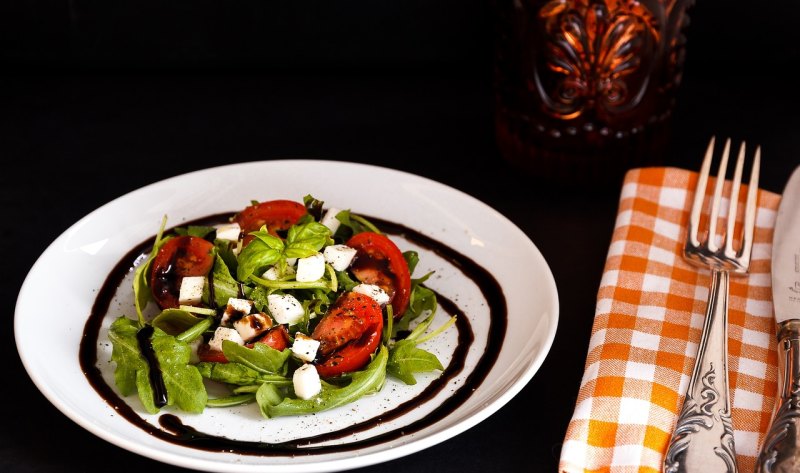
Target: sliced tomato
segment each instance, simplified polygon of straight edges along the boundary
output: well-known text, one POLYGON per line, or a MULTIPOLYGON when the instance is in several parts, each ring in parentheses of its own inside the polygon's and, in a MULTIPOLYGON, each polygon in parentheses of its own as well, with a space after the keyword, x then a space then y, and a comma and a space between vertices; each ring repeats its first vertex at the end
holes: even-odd
POLYGON ((395 319, 400 318, 407 309, 410 297, 411 281, 409 269, 403 254, 395 244, 386 236, 371 232, 364 232, 355 235, 349 239, 346 245, 357 250, 356 258, 350 268, 354 276, 363 283, 376 285, 382 288, 390 297, 395 319))
POLYGON ((348 292, 340 296, 317 325, 311 337, 321 342, 316 369, 321 377, 327 378, 358 370, 367 364, 380 343, 383 327, 383 320, 381 308, 371 297, 361 294, 348 292))
POLYGON ((307 213, 305 206, 300 203, 288 200, 273 200, 252 205, 244 209, 233 218, 240 226, 242 231, 245 235, 243 242, 246 245, 254 238, 247 233, 259 230, 262 226, 266 226, 269 233, 276 236, 284 236, 277 233, 286 231, 307 213))
MULTIPOLYGON (((253 342, 247 343, 244 345, 249 348, 253 348, 258 343, 265 344, 276 350, 281 351, 287 348, 290 340, 288 331, 284 325, 277 325, 268 330, 262 337, 253 342)), ((198 356, 201 362, 214 362, 227 363, 227 359, 222 351, 211 349, 208 343, 203 343, 198 348, 198 356)))
POLYGON ((214 263, 213 250, 215 245, 201 238, 190 236, 180 236, 168 240, 159 250, 152 262, 150 272, 150 285, 153 297, 161 309, 179 307, 179 295, 181 283, 184 277, 191 276, 206 276, 212 268, 214 263))
POLYGON ((224 354, 221 350, 216 350, 211 348, 207 343, 203 343, 198 347, 197 354, 200 361, 205 362, 214 362, 227 363, 228 361, 224 354))
POLYGON ((288 331, 284 325, 276 325, 270 329, 260 338, 255 342, 246 344, 249 348, 253 347, 255 343, 262 343, 267 345, 276 350, 281 351, 287 348, 290 340, 288 331))

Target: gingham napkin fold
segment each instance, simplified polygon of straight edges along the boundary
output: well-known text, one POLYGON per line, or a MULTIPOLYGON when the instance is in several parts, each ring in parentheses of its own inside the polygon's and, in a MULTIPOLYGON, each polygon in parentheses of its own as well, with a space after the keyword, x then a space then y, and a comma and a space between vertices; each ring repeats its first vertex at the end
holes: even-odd
MULTIPOLYGON (((698 174, 675 168, 648 168, 631 170, 624 179, 615 227, 600 285, 588 354, 577 400, 562 448, 559 468, 560 472, 661 472, 664 454, 688 385, 701 334, 709 290, 710 272, 690 265, 682 258, 688 215, 698 174)), ((732 418, 739 471, 753 471, 757 451, 769 423, 776 390, 777 364, 774 321, 772 313, 770 263, 772 232, 780 196, 760 190, 750 275, 730 279, 728 360, 732 418)), ((723 214, 728 204, 723 200, 723 214)))

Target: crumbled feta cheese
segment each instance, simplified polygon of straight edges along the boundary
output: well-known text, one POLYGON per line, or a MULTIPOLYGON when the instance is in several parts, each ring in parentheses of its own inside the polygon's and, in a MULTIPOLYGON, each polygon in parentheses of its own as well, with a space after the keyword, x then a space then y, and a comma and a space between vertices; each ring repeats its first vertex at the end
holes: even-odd
POLYGON ((295 334, 294 342, 291 348, 292 353, 299 359, 306 362, 310 362, 314 360, 318 349, 320 345, 319 341, 299 332, 295 334))
POLYGON ((343 271, 349 267, 353 260, 357 252, 357 250, 340 243, 339 245, 333 245, 325 247, 323 254, 326 262, 332 266, 335 271, 343 271))
POLYGON ((296 273, 295 269, 291 266, 286 265, 286 269, 282 275, 279 272, 278 268, 275 266, 270 267, 262 276, 263 279, 272 280, 277 280, 282 277, 294 275, 296 273))
POLYGON ((216 226, 216 239, 237 242, 241 234, 241 226, 237 223, 229 223, 216 226))
POLYGON ((316 369, 312 364, 304 364, 293 373, 293 383, 295 394, 302 399, 307 400, 317 395, 321 390, 321 381, 316 369))
POLYGON ((243 340, 248 341, 263 333, 272 326, 272 320, 265 314, 261 313, 257 313, 244 316, 233 323, 234 327, 241 336, 243 340))
POLYGON ((244 299, 233 298, 229 298, 226 308, 222 316, 221 325, 228 326, 232 324, 236 321, 247 315, 252 311, 253 303, 252 301, 244 299))
POLYGON ((339 227, 341 223, 336 217, 340 210, 332 207, 333 208, 328 209, 324 216, 321 218, 320 223, 324 225, 330 229, 331 234, 335 234, 339 227))
POLYGON ((222 343, 225 339, 236 343, 240 345, 244 345, 244 341, 237 331, 234 329, 220 326, 216 329, 214 334, 209 343, 209 347, 213 350, 222 351, 222 343))
POLYGON ((188 305, 195 305, 200 303, 202 299, 202 294, 206 279, 204 276, 187 276, 182 279, 179 294, 179 304, 188 305))
POLYGON ((298 259, 297 265, 296 280, 300 282, 310 282, 319 280, 325 274, 325 261, 323 256, 320 252, 316 254, 305 258, 298 259))
POLYGON ((366 284, 362 283, 355 286, 352 290, 354 292, 369 296, 377 302, 380 306, 386 305, 390 300, 389 295, 382 289, 378 285, 366 284))
POLYGON ((294 296, 287 294, 271 294, 267 296, 269 312, 277 323, 293 325, 302 320, 305 312, 300 302, 294 296))

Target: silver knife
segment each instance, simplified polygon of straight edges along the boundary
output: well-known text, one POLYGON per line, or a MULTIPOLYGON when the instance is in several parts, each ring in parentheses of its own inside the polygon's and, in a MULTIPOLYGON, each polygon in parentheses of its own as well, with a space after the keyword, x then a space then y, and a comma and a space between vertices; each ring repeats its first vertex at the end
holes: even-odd
POLYGON ((772 251, 772 284, 774 312, 777 328, 779 370, 778 375, 778 394, 770 427, 764 440, 757 460, 756 473, 779 472, 800 472, 800 166, 792 174, 784 190, 777 216, 774 232, 772 251))

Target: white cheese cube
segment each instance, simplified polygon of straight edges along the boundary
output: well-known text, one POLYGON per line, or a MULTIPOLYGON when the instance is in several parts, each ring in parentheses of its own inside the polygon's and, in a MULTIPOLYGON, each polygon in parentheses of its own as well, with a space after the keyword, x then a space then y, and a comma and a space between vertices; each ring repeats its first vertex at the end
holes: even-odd
POLYGON ((296 280, 299 282, 311 282, 319 280, 325 274, 325 263, 324 256, 320 253, 304 258, 299 259, 297 265, 296 280))
POLYGON ((336 220, 336 216, 341 210, 333 207, 328 209, 324 216, 321 218, 320 223, 324 225, 330 229, 332 235, 336 233, 341 223, 337 218, 336 220))
POLYGON ((292 353, 299 359, 306 362, 310 362, 315 359, 320 343, 319 341, 299 332, 295 334, 294 342, 291 348, 292 353))
POLYGON ((299 398, 306 400, 310 399, 318 394, 321 390, 321 381, 316 369, 312 364, 304 364, 293 373, 293 385, 295 393, 299 398))
POLYGON ((287 294, 271 294, 267 296, 269 312, 278 324, 284 324, 293 325, 302 320, 305 312, 301 304, 294 296, 287 294))
POLYGON ((297 258, 286 258, 286 262, 288 267, 294 267, 297 261, 297 258))
POLYGON ((390 300, 389 295, 382 289, 376 285, 366 284, 362 283, 355 286, 351 291, 361 294, 366 295, 374 299, 379 305, 383 306, 387 304, 390 300))
POLYGON ((343 271, 349 267, 357 253, 356 249, 347 246, 343 244, 327 246, 324 250, 323 255, 326 262, 332 266, 335 271, 343 271))
POLYGON ((244 341, 248 341, 263 333, 272 326, 272 320, 265 314, 257 313, 253 314, 247 315, 234 322, 233 325, 244 341))
POLYGON ((277 267, 275 266, 270 267, 262 276, 263 279, 272 280, 277 280, 282 277, 289 276, 296 274, 295 269, 291 266, 287 266, 285 272, 281 275, 277 267))
POLYGON ((253 306, 253 302, 245 299, 229 298, 226 308, 222 316, 221 325, 225 326, 229 326, 246 315, 250 314, 253 306))
POLYGON ((216 239, 237 242, 241 234, 241 228, 238 223, 229 223, 216 226, 216 239))
POLYGON ((213 350, 222 351, 222 343, 225 339, 236 343, 240 345, 244 345, 244 341, 237 331, 234 329, 220 326, 216 329, 214 334, 209 343, 209 347, 213 350))
POLYGON ((182 279, 179 294, 179 304, 186 305, 195 305, 201 303, 204 284, 205 286, 206 277, 202 276, 187 276, 182 279))

